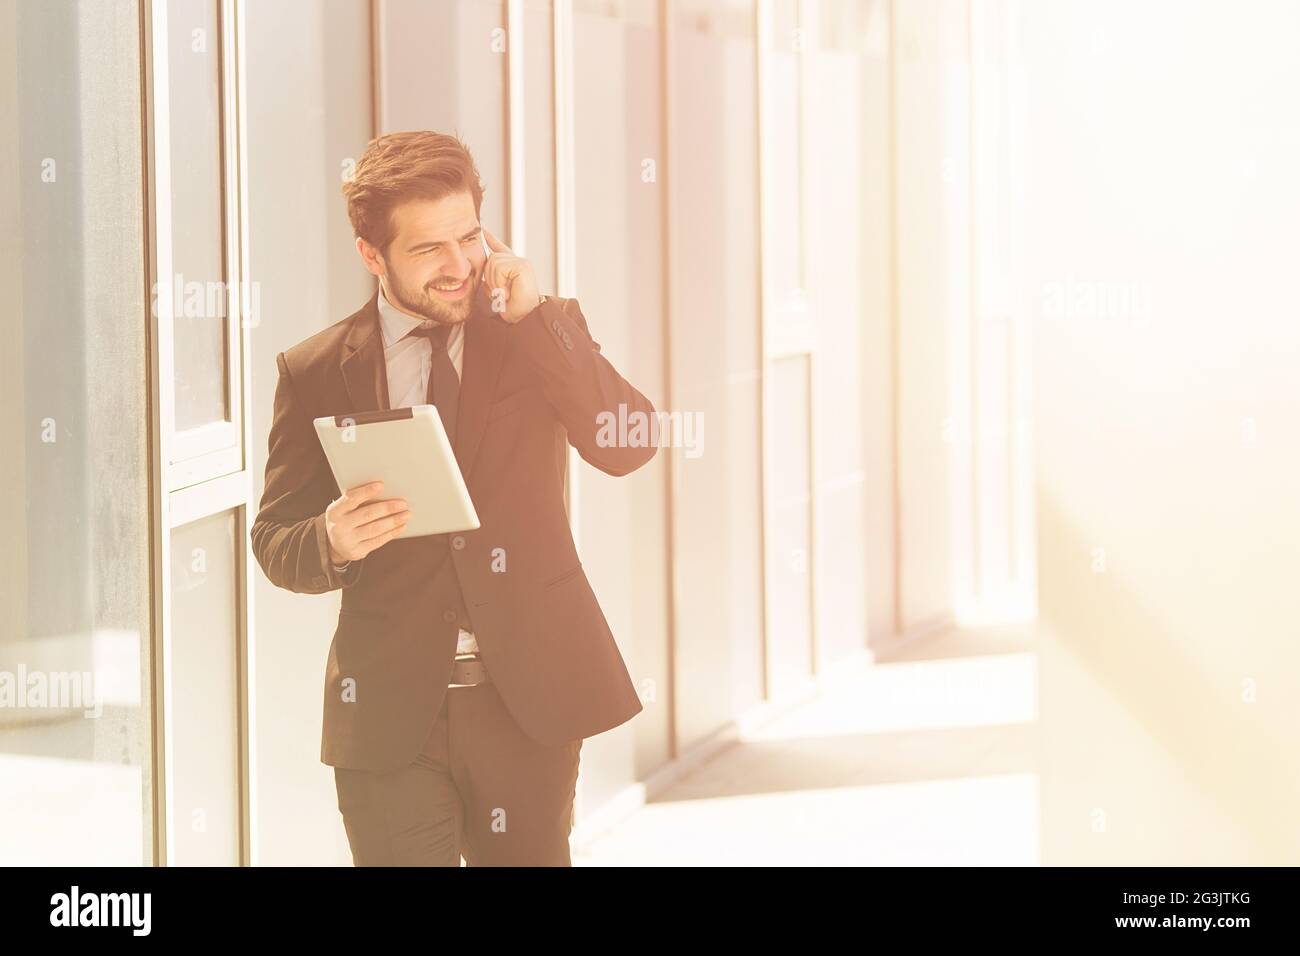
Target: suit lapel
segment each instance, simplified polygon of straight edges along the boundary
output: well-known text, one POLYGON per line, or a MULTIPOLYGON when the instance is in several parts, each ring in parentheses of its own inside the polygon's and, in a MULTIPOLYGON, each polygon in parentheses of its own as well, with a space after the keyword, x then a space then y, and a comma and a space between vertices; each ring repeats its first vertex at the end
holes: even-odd
POLYGON ((352 325, 346 337, 340 366, 351 404, 350 411, 359 412, 390 409, 386 367, 383 351, 383 338, 381 333, 376 294, 353 318, 352 325))
POLYGON ((503 320, 491 313, 480 310, 466 322, 461 388, 457 422, 455 452, 463 475, 468 479, 486 426, 488 412, 493 400, 498 374, 507 349, 508 337, 511 331, 503 320))

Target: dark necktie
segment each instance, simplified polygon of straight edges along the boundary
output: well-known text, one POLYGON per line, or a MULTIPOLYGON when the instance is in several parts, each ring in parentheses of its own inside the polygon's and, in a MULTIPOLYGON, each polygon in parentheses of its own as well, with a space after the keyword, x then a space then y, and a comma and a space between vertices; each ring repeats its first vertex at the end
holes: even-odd
POLYGON ((450 324, 435 323, 428 327, 417 326, 409 334, 428 338, 432 348, 432 360, 426 400, 437 407, 449 440, 454 446, 455 442, 460 380, 447 350, 447 341, 452 328, 450 324))

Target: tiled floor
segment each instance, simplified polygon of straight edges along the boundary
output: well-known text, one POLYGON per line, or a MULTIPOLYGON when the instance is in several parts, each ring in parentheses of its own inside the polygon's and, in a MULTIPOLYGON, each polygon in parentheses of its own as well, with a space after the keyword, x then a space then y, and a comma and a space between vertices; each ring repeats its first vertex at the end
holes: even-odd
POLYGON ((844 674, 824 694, 743 739, 574 855, 574 866, 671 865, 1036 865, 1038 861, 1038 786, 1035 755, 1036 671, 1031 636, 1022 629, 947 633, 896 650, 890 659, 844 674))

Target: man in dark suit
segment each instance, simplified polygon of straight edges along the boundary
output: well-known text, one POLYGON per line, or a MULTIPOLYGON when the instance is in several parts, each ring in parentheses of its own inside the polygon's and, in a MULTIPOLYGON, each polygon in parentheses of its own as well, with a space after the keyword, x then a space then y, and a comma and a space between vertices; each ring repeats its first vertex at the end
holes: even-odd
POLYGON ((321 760, 334 768, 339 805, 356 865, 459 865, 462 854, 469 865, 572 865, 568 846, 582 739, 621 725, 643 707, 578 557, 563 504, 568 442, 588 462, 612 476, 629 473, 653 457, 655 446, 611 443, 598 420, 625 407, 653 419, 654 407, 602 355, 576 300, 541 296, 530 264, 480 228, 482 188, 469 151, 455 138, 426 131, 381 136, 370 144, 344 190, 360 256, 380 287, 362 309, 281 354, 264 492, 251 534, 256 559, 274 585, 307 594, 343 588, 340 616, 327 659, 321 760), (403 539, 409 508, 374 485, 339 490, 314 431, 312 421, 427 402, 437 405, 480 520, 479 530, 403 539))

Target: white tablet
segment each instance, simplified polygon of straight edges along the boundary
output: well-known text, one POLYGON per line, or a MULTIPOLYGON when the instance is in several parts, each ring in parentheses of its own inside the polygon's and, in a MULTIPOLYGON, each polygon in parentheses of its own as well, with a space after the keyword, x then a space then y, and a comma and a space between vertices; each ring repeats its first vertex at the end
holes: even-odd
POLYGON ((477 529, 480 524, 436 407, 430 403, 409 407, 318 418, 313 422, 340 491, 377 480, 383 480, 382 499, 401 498, 407 501, 412 515, 400 538, 477 529))

